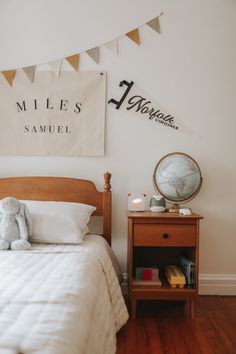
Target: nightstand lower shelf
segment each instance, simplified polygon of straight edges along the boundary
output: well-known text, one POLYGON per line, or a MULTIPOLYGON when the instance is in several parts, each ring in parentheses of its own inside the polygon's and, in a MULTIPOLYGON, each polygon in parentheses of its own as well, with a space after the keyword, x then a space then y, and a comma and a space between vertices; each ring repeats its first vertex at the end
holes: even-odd
POLYGON ((135 285, 135 282, 132 282, 132 289, 130 294, 131 306, 131 317, 135 319, 136 313, 137 300, 165 300, 180 301, 182 300, 187 302, 189 310, 189 314, 190 318, 194 318, 194 309, 195 307, 197 294, 196 293, 196 289, 186 288, 173 288, 164 280, 162 285, 135 285))

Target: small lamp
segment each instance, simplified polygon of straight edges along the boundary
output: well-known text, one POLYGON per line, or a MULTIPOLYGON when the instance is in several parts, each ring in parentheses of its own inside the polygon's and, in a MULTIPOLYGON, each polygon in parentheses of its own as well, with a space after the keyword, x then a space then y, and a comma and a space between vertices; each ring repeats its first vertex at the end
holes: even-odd
POLYGON ((145 209, 145 204, 146 194, 135 194, 129 193, 128 196, 128 210, 131 211, 144 211, 145 209))

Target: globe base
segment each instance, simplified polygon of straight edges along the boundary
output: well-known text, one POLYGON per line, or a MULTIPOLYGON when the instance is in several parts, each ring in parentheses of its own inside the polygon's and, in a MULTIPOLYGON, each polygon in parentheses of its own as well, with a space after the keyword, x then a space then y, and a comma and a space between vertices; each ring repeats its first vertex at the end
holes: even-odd
POLYGON ((168 212, 173 213, 179 213, 180 205, 175 203, 175 204, 172 205, 168 210, 168 212))

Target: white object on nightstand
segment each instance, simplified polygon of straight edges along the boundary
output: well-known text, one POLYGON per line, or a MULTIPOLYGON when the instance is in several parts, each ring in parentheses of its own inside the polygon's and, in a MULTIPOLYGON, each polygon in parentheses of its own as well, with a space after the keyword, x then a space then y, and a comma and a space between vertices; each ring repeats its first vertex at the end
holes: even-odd
POLYGON ((179 209, 179 213, 183 215, 191 215, 192 214, 190 209, 188 208, 181 208, 183 209, 179 209))

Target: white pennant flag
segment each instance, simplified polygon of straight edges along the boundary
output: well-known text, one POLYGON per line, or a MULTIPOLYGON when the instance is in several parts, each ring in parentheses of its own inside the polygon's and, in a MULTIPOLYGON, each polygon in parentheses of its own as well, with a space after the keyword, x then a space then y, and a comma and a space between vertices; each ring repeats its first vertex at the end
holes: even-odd
POLYGON ((63 60, 55 60, 57 61, 53 61, 47 64, 49 64, 49 65, 52 69, 56 76, 59 76, 60 74, 61 67, 62 61, 63 60))
POLYGON ((200 138, 200 136, 194 132, 178 119, 159 104, 151 98, 150 98, 148 94, 144 92, 132 81, 129 82, 125 80, 120 82, 119 87, 125 86, 125 91, 119 101, 113 98, 108 101, 109 105, 111 103, 115 105, 118 110, 121 108, 133 113, 138 117, 142 117, 159 125, 161 125, 177 132, 182 132, 192 136, 195 138, 200 138))
POLYGON ((117 39, 110 41, 106 43, 105 44, 105 45, 113 54, 117 56, 118 54, 118 43, 117 39))
POLYGON ((27 76, 30 81, 33 82, 35 74, 36 66, 31 66, 23 68, 23 70, 27 76))

